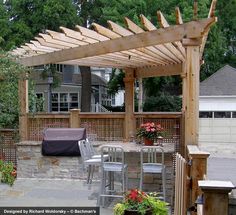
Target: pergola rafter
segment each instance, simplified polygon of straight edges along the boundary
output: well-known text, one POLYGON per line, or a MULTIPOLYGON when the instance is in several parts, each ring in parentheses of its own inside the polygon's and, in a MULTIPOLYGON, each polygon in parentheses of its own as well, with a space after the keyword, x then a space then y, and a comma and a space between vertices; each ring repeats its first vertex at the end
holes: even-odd
MULTIPOLYGON (((125 28, 111 21, 108 21, 108 28, 102 26, 96 23, 91 24, 94 30, 85 28, 77 25, 74 30, 63 27, 60 27, 61 32, 46 30, 46 33, 40 33, 35 39, 12 51, 13 54, 18 56, 17 60, 22 64, 26 66, 34 66, 46 64, 74 64, 84 66, 109 67, 125 69, 125 102, 126 106, 125 123, 125 136, 127 140, 131 131, 135 133, 134 100, 134 82, 135 78, 141 79, 147 77, 162 76, 181 75, 183 88, 183 100, 182 113, 184 117, 185 130, 182 136, 186 144, 198 144, 198 105, 200 64, 208 34, 211 27, 217 20, 214 14, 216 0, 212 0, 208 17, 200 20, 193 20, 184 24, 179 8, 175 8, 176 21, 176 25, 170 25, 163 15, 159 10, 157 13, 158 20, 160 27, 159 29, 149 20, 144 15, 140 15, 140 26, 129 19, 125 18, 125 28)), ((27 101, 26 96, 28 90, 25 83, 20 92, 25 92, 24 98, 21 99, 23 103, 27 101)), ((22 117, 28 112, 24 108, 28 105, 24 104, 21 109, 23 114, 22 117)), ((194 17, 197 18, 196 7, 194 17)), ((21 122, 27 123, 26 119, 21 122)))
MULTIPOLYGON (((75 64, 87 66, 92 66, 124 68, 134 68, 139 71, 143 70, 150 71, 156 68, 164 68, 161 66, 176 65, 180 65, 186 61, 186 51, 182 40, 186 38, 192 39, 196 38, 201 39, 205 42, 210 27, 216 20, 214 15, 215 1, 213 1, 209 15, 207 19, 183 23, 180 10, 176 7, 176 25, 170 26, 161 12, 157 12, 158 21, 161 28, 157 29, 154 24, 147 19, 144 15, 140 15, 140 17, 143 28, 139 26, 126 17, 125 22, 127 27, 125 28, 111 21, 108 21, 109 29, 94 23, 92 24, 93 30, 82 27, 77 25, 74 30, 63 27, 60 27, 61 32, 46 30, 46 33, 40 33, 37 37, 19 48, 12 50, 14 54, 19 56, 19 61, 26 66, 32 66, 52 63, 75 64)), ((201 54, 204 48, 204 44, 201 45, 201 54)), ((146 76, 156 75, 153 72, 146 76)), ((173 74, 167 71, 166 75, 173 74)))

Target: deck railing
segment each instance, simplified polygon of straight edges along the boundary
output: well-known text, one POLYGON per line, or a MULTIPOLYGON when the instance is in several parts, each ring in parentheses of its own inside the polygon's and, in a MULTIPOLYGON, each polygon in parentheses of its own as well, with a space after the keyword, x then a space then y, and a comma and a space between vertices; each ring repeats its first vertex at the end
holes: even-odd
POLYGON ((175 174, 175 196, 174 211, 174 215, 187 214, 187 183, 188 179, 187 170, 187 163, 185 159, 178 153, 176 153, 176 157, 175 174))
POLYGON ((44 129, 52 127, 61 128, 65 127, 66 128, 70 127, 69 116, 69 114, 39 114, 31 115, 33 114, 28 114, 28 123, 27 128, 25 128, 27 131, 28 136, 27 140, 40 141, 42 140, 42 136, 44 129))
MULTIPOLYGON (((112 112, 106 113, 85 113, 78 110, 74 110, 67 114, 37 114, 33 115, 28 113, 28 119, 27 132, 27 140, 33 140, 37 141, 42 140, 42 133, 45 128, 52 127, 85 127, 87 131, 88 136, 97 140, 105 141, 118 140, 124 140, 125 138, 124 134, 125 124, 125 113, 116 113, 112 112)), ((161 124, 165 131, 166 135, 165 141, 173 139, 177 142, 176 146, 179 147, 182 145, 182 117, 181 113, 156 113, 135 113, 134 115, 136 123, 136 129, 144 122, 150 121, 157 122, 161 124)), ((130 136, 136 136, 134 131, 130 136)), ((180 149, 178 148, 175 150, 180 151, 180 149)))

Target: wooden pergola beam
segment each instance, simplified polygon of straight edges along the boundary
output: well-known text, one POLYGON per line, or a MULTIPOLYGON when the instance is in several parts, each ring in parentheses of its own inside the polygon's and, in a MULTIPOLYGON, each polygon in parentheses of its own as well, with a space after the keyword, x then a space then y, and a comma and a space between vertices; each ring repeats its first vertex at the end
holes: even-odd
POLYGON ((180 24, 178 25, 183 24, 182 16, 180 11, 179 7, 176 7, 175 9, 176 23, 176 24, 180 24))
MULTIPOLYGON (((173 64, 173 60, 169 57, 161 52, 156 48, 152 46, 146 48, 146 52, 148 51, 153 53, 159 57, 164 64, 166 63, 170 63, 172 62, 173 64)), ((126 24, 128 29, 136 34, 141 33, 145 32, 144 31, 143 29, 130 20, 126 17, 125 18, 125 24, 126 24)))
POLYGON ((135 78, 144 78, 153 77, 164 76, 181 75, 182 73, 182 64, 172 64, 174 65, 156 66, 141 68, 139 68, 135 69, 135 78))
MULTIPOLYGON (((156 46, 155 46, 159 51, 163 53, 174 61, 174 63, 180 63, 180 59, 176 56, 176 52, 174 51, 176 51, 175 47, 173 47, 168 41, 168 43, 156 46)), ((146 30, 151 31, 157 30, 157 29, 150 20, 149 20, 143 15, 140 16, 141 20, 141 21, 143 25, 146 30)))
MULTIPOLYGON (((162 13, 160 12, 162 11, 158 11, 157 13, 158 21, 160 25, 162 28, 166 28, 170 26, 169 24, 162 13)), ((177 42, 172 43, 178 47, 178 51, 180 52, 181 55, 182 53, 181 59, 185 58, 185 50, 181 43, 182 42, 177 41, 177 42)), ((176 53, 177 56, 178 54, 178 52, 174 49, 176 48, 172 45, 171 47, 170 45, 171 50, 176 53)))
POLYGON ((27 58, 23 58, 19 59, 20 63, 26 66, 32 66, 53 63, 71 60, 89 57, 93 56, 122 51, 143 47, 162 44, 180 41, 184 38, 197 38, 202 36, 209 28, 215 21, 215 17, 196 21, 192 21, 181 25, 173 26, 164 29, 160 29, 129 36, 106 41, 92 44, 94 45, 86 45, 58 51, 51 53, 44 54, 39 56, 35 56, 27 58))

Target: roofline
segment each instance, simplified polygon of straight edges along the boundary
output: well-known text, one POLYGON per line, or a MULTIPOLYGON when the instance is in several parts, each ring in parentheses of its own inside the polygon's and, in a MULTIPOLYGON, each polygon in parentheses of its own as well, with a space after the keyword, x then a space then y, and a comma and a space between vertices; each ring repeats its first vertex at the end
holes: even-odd
POLYGON ((216 96, 218 95, 206 96, 200 96, 199 94, 199 98, 236 98, 236 95, 222 95, 216 96))

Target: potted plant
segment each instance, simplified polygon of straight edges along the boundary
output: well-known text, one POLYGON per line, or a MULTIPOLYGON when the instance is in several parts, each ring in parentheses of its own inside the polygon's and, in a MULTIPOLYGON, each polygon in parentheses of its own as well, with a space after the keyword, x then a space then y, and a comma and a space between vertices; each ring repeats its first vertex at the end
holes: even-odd
POLYGON ((0 160, 0 182, 8 184, 11 186, 12 186, 16 178, 17 173, 16 170, 16 169, 13 163, 11 162, 5 162, 2 160, 0 160))
POLYGON ((117 203, 114 207, 114 215, 167 215, 168 213, 167 203, 158 199, 154 196, 141 191, 137 189, 133 189, 129 191, 128 191, 123 202, 121 203, 117 203))
POLYGON ((163 129, 160 124, 152 122, 146 122, 148 123, 141 124, 140 128, 137 131, 137 135, 139 138, 143 138, 144 140, 145 145, 153 145, 154 140, 155 140, 161 136, 163 136, 163 129))

